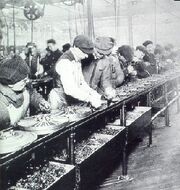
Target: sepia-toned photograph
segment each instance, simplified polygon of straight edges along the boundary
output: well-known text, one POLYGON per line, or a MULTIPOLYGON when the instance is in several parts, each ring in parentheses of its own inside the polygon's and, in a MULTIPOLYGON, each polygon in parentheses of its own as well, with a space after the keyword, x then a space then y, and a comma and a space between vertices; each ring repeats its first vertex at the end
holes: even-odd
POLYGON ((180 0, 0 0, 0 190, 180 190, 180 0))

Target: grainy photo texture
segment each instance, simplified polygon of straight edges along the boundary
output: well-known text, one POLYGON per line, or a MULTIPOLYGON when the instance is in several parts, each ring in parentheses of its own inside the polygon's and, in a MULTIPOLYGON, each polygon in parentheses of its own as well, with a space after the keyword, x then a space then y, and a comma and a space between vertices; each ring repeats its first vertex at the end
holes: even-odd
POLYGON ((0 0, 0 190, 176 190, 180 189, 180 126, 180 36, 180 0, 0 0))

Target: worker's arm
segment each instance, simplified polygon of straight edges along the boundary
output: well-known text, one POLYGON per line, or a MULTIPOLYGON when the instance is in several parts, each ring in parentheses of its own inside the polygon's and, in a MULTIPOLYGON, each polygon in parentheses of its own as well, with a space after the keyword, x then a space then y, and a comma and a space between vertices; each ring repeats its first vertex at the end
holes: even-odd
POLYGON ((59 61, 56 66, 56 71, 59 75, 64 89, 65 94, 69 95, 79 100, 87 102, 89 101, 89 94, 85 89, 81 88, 77 85, 76 80, 74 77, 74 72, 71 61, 70 61, 67 59, 63 59, 59 61))

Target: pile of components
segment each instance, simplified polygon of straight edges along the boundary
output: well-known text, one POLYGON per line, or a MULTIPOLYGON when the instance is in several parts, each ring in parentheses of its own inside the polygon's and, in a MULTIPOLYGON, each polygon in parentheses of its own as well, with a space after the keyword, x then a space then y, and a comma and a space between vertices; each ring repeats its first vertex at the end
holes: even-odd
POLYGON ((61 179, 60 178, 70 172, 74 167, 70 165, 61 164, 56 162, 48 162, 44 166, 34 167, 36 168, 32 167, 26 168, 27 175, 20 179, 16 182, 15 186, 8 188, 11 190, 23 189, 32 190, 41 190, 45 189, 50 188, 50 186, 57 181, 61 179))
POLYGON ((70 123, 77 121, 85 117, 91 113, 92 112, 90 108, 89 107, 79 106, 69 106, 63 111, 65 112, 59 112, 52 114, 40 114, 35 116, 27 117, 19 121, 18 125, 22 130, 27 131, 33 132, 37 134, 38 135, 44 135, 55 132, 56 131, 61 129, 65 126, 66 126, 70 123))

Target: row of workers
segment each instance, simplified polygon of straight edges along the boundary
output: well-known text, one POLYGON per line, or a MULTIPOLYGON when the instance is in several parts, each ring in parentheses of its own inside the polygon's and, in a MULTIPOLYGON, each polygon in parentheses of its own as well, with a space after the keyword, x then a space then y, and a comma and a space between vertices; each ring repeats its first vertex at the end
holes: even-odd
MULTIPOLYGON (((27 115, 27 111, 31 103, 40 112, 47 113, 62 110, 67 106, 72 104, 87 103, 96 108, 100 107, 107 100, 115 100, 116 94, 116 88, 132 78, 140 77, 139 78, 147 77, 154 73, 157 73, 157 68, 156 59, 154 59, 154 54, 151 52, 153 45, 151 41, 146 41, 143 46, 138 46, 134 52, 130 46, 122 46, 116 51, 114 51, 115 42, 113 38, 105 37, 100 37, 96 39, 94 44, 87 36, 81 35, 74 38, 73 46, 63 53, 53 66, 49 68, 52 69, 51 76, 53 77, 55 84, 49 95, 47 102, 35 89, 29 89, 27 85, 31 71, 30 68, 20 56, 15 56, 9 59, 4 59, 0 65, 0 129, 2 129, 14 125, 22 118, 27 115), (145 61, 142 59, 148 59, 145 61)), ((50 50, 57 49, 55 41, 50 40, 48 43, 50 50)), ((44 70, 43 73, 48 74, 44 70)), ((45 55, 45 61, 47 56, 45 55)))

